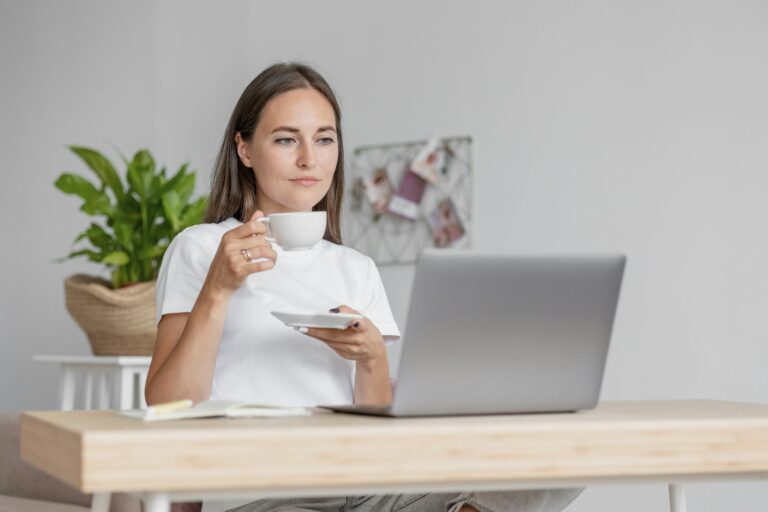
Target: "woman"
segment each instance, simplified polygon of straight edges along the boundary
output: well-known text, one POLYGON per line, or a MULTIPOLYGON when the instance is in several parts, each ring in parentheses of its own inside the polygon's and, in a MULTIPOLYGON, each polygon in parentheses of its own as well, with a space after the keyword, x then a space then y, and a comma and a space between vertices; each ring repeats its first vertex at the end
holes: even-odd
MULTIPOLYGON (((225 399, 283 405, 305 405, 357 403, 386 404, 392 400, 385 344, 400 338, 378 271, 370 258, 341 245, 339 222, 344 181, 343 146, 339 106, 329 84, 307 65, 289 63, 272 65, 255 78, 244 91, 230 118, 215 168, 206 224, 191 227, 178 235, 168 248, 158 278, 158 336, 146 386, 148 404, 187 398, 194 400, 225 399), (327 210, 328 222, 324 239, 307 251, 287 252, 265 239, 266 227, 256 219, 273 213, 327 210), (314 328, 302 333, 288 328, 270 316, 272 310, 325 311, 362 314, 364 318, 343 331, 314 328)), ((460 493, 262 500, 242 506, 242 510, 346 510, 419 511, 436 510, 498 512, 502 510, 560 510, 578 494, 579 490, 488 493, 460 493)))

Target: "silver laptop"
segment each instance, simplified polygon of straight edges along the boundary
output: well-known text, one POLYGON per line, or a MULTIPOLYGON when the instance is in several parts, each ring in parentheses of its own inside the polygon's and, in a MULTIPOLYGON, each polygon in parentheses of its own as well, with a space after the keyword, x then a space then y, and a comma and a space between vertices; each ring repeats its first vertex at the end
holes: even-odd
POLYGON ((626 258, 621 255, 591 256, 535 256, 485 255, 467 251, 426 250, 418 261, 406 329, 404 335, 395 395, 391 406, 322 406, 333 411, 390 416, 416 416, 564 412, 593 408, 598 401, 626 258))

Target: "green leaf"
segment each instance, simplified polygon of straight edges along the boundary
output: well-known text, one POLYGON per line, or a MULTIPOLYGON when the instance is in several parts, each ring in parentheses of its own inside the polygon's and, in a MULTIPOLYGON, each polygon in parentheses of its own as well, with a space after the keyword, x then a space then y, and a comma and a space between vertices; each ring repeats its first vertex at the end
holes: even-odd
POLYGON ((110 218, 114 215, 114 209, 112 206, 109 196, 105 193, 101 191, 97 191, 97 195, 93 197, 81 206, 80 210, 87 214, 92 216, 97 215, 104 215, 110 218))
POLYGON ((132 163, 127 170, 127 179, 130 189, 134 191, 138 194, 140 198, 144 198, 146 194, 146 190, 143 179, 141 171, 132 163))
MULTIPOLYGON (((149 235, 151 240, 160 240, 167 239, 171 237, 170 228, 170 223, 164 220, 164 216, 162 222, 156 223, 150 226, 150 231, 149 235)), ((164 215, 164 214, 161 208, 160 215, 164 215)))
POLYGON ((152 180, 147 195, 150 201, 158 201, 160 192, 165 182, 164 178, 160 175, 155 175, 152 180))
POLYGON ((73 242, 73 245, 82 240, 88 237, 88 230, 81 232, 75 239, 73 242))
POLYGON ((186 171, 188 167, 188 163, 184 163, 173 177, 164 184, 160 192, 161 195, 175 189, 179 181, 186 175, 186 171))
POLYGON ((158 245, 156 246, 146 247, 140 250, 136 255, 142 260, 150 260, 158 258, 162 256, 167 248, 167 245, 158 245))
POLYGON ((130 194, 126 194, 122 200, 118 202, 116 209, 120 214, 121 218, 135 218, 140 220, 141 212, 141 206, 138 200, 130 194))
POLYGON ((132 163, 137 166, 140 172, 148 174, 153 175, 155 170, 155 162, 149 151, 143 149, 136 152, 133 159, 132 163))
POLYGON ((114 251, 105 255, 102 260, 102 263, 111 265, 115 265, 120 266, 128 264, 130 260, 130 258, 128 254, 122 251, 114 251))
POLYGON ((99 190, 90 182, 81 176, 69 173, 63 173, 56 181, 54 186, 66 194, 76 195, 87 201, 99 194, 99 190))
POLYGON ((133 159, 128 168, 128 179, 130 184, 137 192, 141 198, 147 198, 151 193, 152 185, 155 174, 155 164, 154 160, 149 152, 145 150, 140 150, 135 154, 133 159))
POLYGON ((181 209, 182 203, 180 202, 178 194, 174 191, 171 191, 162 195, 162 203, 165 216, 170 225, 173 232, 178 232, 180 228, 179 210, 181 209))
POLYGON ((90 249, 81 249, 81 250, 70 252, 67 256, 67 258, 72 258, 84 255, 87 256, 90 261, 100 263, 103 259, 103 255, 97 252, 90 249))
POLYGON ((124 195, 123 185, 116 171, 110 161, 100 153, 98 151, 88 148, 76 146, 70 146, 69 149, 82 159, 85 164, 94 171, 95 174, 99 177, 103 184, 109 187, 113 192, 118 200, 124 195))
POLYGON ((92 223, 88 229, 78 237, 77 241, 83 238, 83 234, 96 247, 103 250, 109 249, 113 242, 113 238, 100 226, 94 223, 92 223))
POLYGON ((195 180, 195 174, 188 174, 183 177, 176 185, 174 189, 178 195, 181 203, 186 204, 191 196, 194 190, 195 180))
POLYGON ((203 217, 207 206, 207 197, 202 197, 197 200, 186 208, 181 218, 181 229, 194 225, 199 224, 203 221, 203 217))
POLYGON ((129 252, 133 251, 134 243, 133 245, 134 227, 133 223, 121 221, 116 221, 114 227, 113 227, 117 241, 121 246, 129 252))

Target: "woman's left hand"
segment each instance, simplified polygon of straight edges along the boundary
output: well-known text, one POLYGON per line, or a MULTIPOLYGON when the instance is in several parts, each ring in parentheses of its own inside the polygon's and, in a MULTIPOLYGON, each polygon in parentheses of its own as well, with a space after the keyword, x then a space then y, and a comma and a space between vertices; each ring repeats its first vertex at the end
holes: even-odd
MULTIPOLYGON (((365 364, 372 364, 382 358, 386 358, 386 349, 381 333, 369 319, 364 317, 343 330, 324 328, 307 328, 306 334, 325 343, 343 358, 365 364)), ((361 314, 347 306, 342 305, 329 311, 333 313, 361 314)))

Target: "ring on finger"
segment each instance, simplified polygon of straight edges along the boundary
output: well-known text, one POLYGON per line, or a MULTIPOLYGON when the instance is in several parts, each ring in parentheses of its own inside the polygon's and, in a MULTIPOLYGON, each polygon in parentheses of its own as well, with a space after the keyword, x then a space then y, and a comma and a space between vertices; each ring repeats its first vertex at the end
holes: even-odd
POLYGON ((242 254, 246 261, 250 262, 253 259, 250 254, 248 250, 249 249, 245 249, 241 250, 241 254, 242 254))

